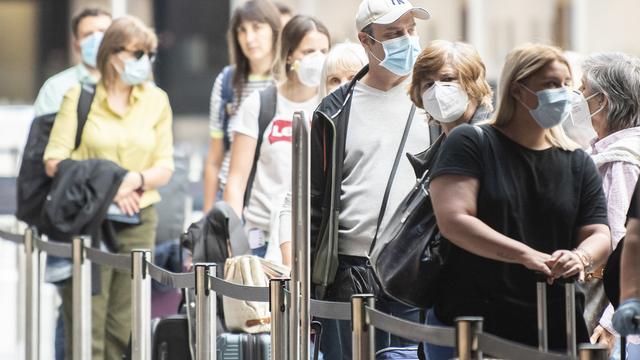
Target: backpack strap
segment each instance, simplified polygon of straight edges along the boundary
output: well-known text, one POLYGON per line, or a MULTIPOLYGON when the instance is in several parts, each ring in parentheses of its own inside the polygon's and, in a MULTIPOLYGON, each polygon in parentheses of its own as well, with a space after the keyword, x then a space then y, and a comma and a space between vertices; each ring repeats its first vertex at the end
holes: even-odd
POLYGON ((231 142, 230 141, 228 131, 230 116, 228 112, 228 106, 233 103, 235 96, 232 81, 235 71, 235 66, 229 65, 223 69, 222 74, 221 97, 221 105, 219 111, 219 117, 222 123, 222 128, 224 136, 223 139, 224 147, 225 151, 229 150, 231 142))
POLYGON ((76 133, 74 150, 78 148, 81 142, 83 132, 91 107, 95 94, 96 84, 86 84, 82 83, 81 86, 81 91, 78 102, 77 109, 77 118, 78 124, 76 133))
POLYGON ((258 120, 258 135, 251 172, 247 182, 244 199, 244 208, 248 205, 257 167, 257 165, 260 155, 260 151, 265 131, 275 115, 277 103, 277 88, 274 84, 260 91, 260 110, 258 120))

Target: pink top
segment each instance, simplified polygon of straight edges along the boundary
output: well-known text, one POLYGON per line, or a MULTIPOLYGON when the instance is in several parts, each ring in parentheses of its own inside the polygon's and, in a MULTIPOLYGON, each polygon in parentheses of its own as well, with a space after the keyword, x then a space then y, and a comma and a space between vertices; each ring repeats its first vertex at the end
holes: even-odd
MULTIPOLYGON (((640 127, 635 127, 616 132, 600 140, 595 140, 588 151, 594 160, 602 177, 603 187, 607 201, 609 225, 611 232, 613 250, 626 233, 626 216, 640 172, 640 127)), ((600 324, 610 332, 615 333, 611 322, 614 309, 609 305, 600 320, 600 324)), ((636 336, 630 336, 628 340, 632 343, 640 344, 640 338, 636 336)))

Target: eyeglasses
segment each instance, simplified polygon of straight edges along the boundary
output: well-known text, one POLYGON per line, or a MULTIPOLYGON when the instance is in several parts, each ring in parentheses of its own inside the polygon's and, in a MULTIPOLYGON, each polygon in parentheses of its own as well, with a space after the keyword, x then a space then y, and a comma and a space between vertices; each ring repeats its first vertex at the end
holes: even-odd
POLYGON ((125 51, 130 53, 138 60, 142 58, 145 54, 147 54, 151 62, 154 62, 156 58, 156 52, 151 51, 147 52, 144 50, 131 50, 124 48, 120 48, 116 51, 118 52, 125 51))

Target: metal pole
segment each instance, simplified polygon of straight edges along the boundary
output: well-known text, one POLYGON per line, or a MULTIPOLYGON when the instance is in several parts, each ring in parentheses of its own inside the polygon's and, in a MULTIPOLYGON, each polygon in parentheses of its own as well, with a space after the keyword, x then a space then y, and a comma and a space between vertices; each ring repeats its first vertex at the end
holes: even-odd
POLYGON ((538 279, 537 284, 537 315, 538 337, 538 348, 540 351, 547 352, 548 350, 548 335, 547 312, 547 304, 546 295, 547 285, 544 279, 538 279))
POLYGON ((579 352, 578 357, 579 360, 609 360, 608 353, 608 349, 605 345, 599 344, 590 344, 581 344, 579 348, 579 352))
POLYGON ((132 302, 131 308, 132 324, 132 360, 151 360, 151 339, 150 334, 151 326, 150 322, 151 318, 151 278, 148 273, 147 268, 147 262, 151 259, 149 250, 131 250, 131 257, 132 263, 131 270, 132 302))
POLYGON ((574 280, 570 279, 565 284, 565 297, 566 325, 567 347, 567 354, 571 356, 576 357, 577 353, 576 348, 577 343, 576 336, 576 318, 575 291, 575 284, 574 280))
POLYGON ((39 252, 35 247, 35 239, 38 235, 35 229, 30 227, 25 230, 24 237, 24 246, 26 258, 26 306, 25 310, 26 322, 25 349, 26 353, 25 360, 38 360, 40 351, 39 330, 39 300, 40 296, 39 289, 39 284, 40 256, 39 252))
POLYGON ((373 326, 369 324, 368 318, 366 315, 366 306, 374 309, 375 301, 375 297, 371 294, 357 294, 351 296, 351 316, 352 322, 351 326, 352 334, 352 360, 375 360, 375 341, 374 334, 375 330, 373 326))
POLYGON ((216 360, 216 355, 216 293, 211 290, 209 276, 216 276, 216 263, 197 263, 195 266, 195 284, 196 306, 196 360, 216 360))
POLYGON ((91 337, 92 333, 91 312, 91 263, 86 257, 85 248, 90 247, 91 241, 90 236, 77 236, 73 238, 72 247, 73 272, 72 283, 72 306, 73 310, 72 319, 72 326, 73 360, 88 360, 92 358, 91 337))
POLYGON ((293 117, 293 154, 292 183, 293 187, 292 196, 292 260, 291 299, 292 309, 290 313, 290 329, 294 332, 291 336, 290 353, 293 360, 309 360, 309 342, 310 320, 309 308, 310 290, 310 252, 309 248, 310 236, 310 206, 309 202, 310 190, 310 154, 309 150, 310 138, 310 125, 303 111, 296 111, 293 117))
POLYGON ((288 326, 289 310, 289 301, 287 301, 287 295, 286 290, 290 280, 289 278, 272 278, 269 283, 270 293, 269 302, 270 300, 271 324, 271 359, 289 360, 289 346, 288 342, 289 338, 288 326))
POLYGON ((474 359, 479 360, 483 359, 482 353, 478 347, 478 334, 482 333, 483 325, 483 317, 459 317, 455 319, 456 325, 456 343, 457 359, 462 360, 470 360, 474 359))

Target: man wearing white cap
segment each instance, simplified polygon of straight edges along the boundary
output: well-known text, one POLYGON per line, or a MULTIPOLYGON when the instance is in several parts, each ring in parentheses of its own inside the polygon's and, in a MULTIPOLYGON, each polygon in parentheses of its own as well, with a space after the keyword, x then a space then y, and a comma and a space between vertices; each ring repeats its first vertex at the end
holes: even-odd
MULTIPOLYGON (((373 279, 367 280, 367 255, 375 238, 381 232, 392 213, 415 183, 415 175, 403 153, 417 153, 429 146, 429 129, 426 123, 416 111, 407 93, 411 72, 420 48, 415 19, 427 19, 431 16, 427 10, 413 6, 408 0, 362 0, 356 18, 359 40, 367 52, 370 64, 361 70, 350 83, 337 89, 323 100, 314 114, 312 130, 311 159, 311 237, 314 249, 314 264, 312 272, 315 294, 319 298, 335 301, 348 301, 352 293, 375 292, 373 279)), ((339 339, 331 339, 329 334, 336 331, 328 324, 322 346, 327 359, 351 359, 351 337, 349 323, 340 322, 337 330, 339 339)), ((384 296, 378 296, 375 308, 414 321, 419 321, 419 311, 405 306, 384 296)), ((394 347, 407 348, 407 352, 415 354, 416 343, 378 331, 376 335, 376 350, 394 347)), ((385 356, 378 352, 378 358, 385 356)))

